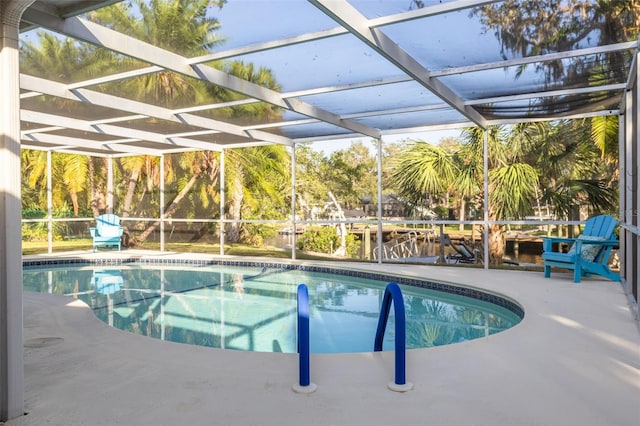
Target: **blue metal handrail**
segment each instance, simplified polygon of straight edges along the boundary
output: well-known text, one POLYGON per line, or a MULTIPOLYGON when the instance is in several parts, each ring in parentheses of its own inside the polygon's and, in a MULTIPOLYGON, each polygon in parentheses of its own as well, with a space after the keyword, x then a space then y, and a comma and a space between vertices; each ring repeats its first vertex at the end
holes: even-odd
POLYGON ((392 390, 405 391, 411 389, 412 385, 406 383, 406 325, 404 303, 401 290, 398 284, 390 281, 385 290, 376 333, 374 345, 374 351, 382 351, 382 346, 392 301, 394 306, 395 320, 395 383, 388 385, 392 390))
POLYGON ((299 357, 299 383, 293 387, 294 391, 302 393, 309 393, 315 391, 316 387, 310 380, 310 348, 309 315, 309 309, 308 290, 306 284, 299 284, 297 294, 297 346, 299 357))
POLYGON ((299 360, 299 384, 302 386, 308 386, 310 383, 310 353, 309 330, 309 307, 307 286, 301 283, 298 287, 297 299, 298 303, 298 322, 297 333, 299 360))

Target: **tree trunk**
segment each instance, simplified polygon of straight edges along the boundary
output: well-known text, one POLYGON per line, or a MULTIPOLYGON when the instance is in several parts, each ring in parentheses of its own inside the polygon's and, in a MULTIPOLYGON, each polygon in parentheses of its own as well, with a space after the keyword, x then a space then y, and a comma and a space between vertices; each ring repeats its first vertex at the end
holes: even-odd
MULTIPOLYGON (((461 221, 465 219, 466 202, 465 201, 464 197, 460 197, 460 201, 459 218, 461 221)), ((464 224, 461 223, 459 226, 459 231, 464 231, 464 224)))
MULTIPOLYGON (((340 222, 337 232, 340 237, 340 245, 334 252, 335 256, 347 256, 346 243, 346 238, 347 232, 345 222, 340 222)), ((337 209, 338 213, 338 218, 341 220, 346 220, 342 209, 340 205, 330 190, 328 194, 335 205, 337 209)))
MULTIPOLYGON (((188 183, 185 186, 176 196, 165 210, 163 215, 163 219, 170 217, 176 211, 179 204, 192 189, 198 180, 199 179, 204 176, 209 176, 213 182, 219 173, 219 165, 211 155, 209 152, 203 152, 199 160, 199 164, 194 164, 194 172, 188 183)), ((160 225, 160 221, 158 220, 149 225, 138 237, 130 240, 132 246, 133 246, 143 243, 160 225)))
POLYGON ((505 239, 503 231, 502 226, 498 225, 489 225, 489 265, 502 265, 505 249, 505 239))
MULTIPOLYGON (((176 210, 179 203, 189 192, 203 173, 203 170, 198 170, 191 178, 185 187, 178 193, 164 213, 163 218, 166 218, 172 215, 176 210)), ((132 246, 138 245, 144 242, 160 225, 160 221, 155 221, 144 230, 140 235, 135 238, 130 240, 132 246)))
POLYGON ((95 175, 95 170, 93 158, 90 157, 88 162, 89 174, 90 200, 90 207, 92 211, 94 217, 98 217, 100 214, 98 193, 98 189, 96 188, 95 175))
POLYGON ((232 243, 240 241, 240 228, 241 210, 243 198, 243 188, 241 175, 239 173, 235 175, 231 190, 231 198, 228 213, 233 222, 226 224, 225 231, 225 240, 232 243))
POLYGON ((131 172, 131 175, 128 181, 127 190, 124 201, 123 206, 123 210, 121 214, 122 217, 131 217, 131 205, 133 201, 133 197, 135 193, 135 189, 140 175, 140 169, 136 169, 131 172))
POLYGON ((73 208, 73 213, 74 217, 78 217, 79 213, 79 207, 78 196, 76 192, 72 191, 71 193, 70 191, 70 197, 72 202, 73 208))

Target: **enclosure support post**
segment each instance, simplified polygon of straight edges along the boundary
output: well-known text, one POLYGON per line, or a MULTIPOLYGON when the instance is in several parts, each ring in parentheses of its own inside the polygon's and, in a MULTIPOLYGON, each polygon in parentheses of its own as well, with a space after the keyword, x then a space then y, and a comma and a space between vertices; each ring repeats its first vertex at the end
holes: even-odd
POLYGON ((225 215, 225 151, 223 148, 220 152, 220 171, 219 175, 220 195, 220 210, 219 217, 220 215, 219 226, 219 243, 220 247, 219 252, 220 256, 224 255, 225 234, 225 221, 224 223, 225 215))
POLYGON ((292 179, 291 206, 291 259, 294 260, 296 259, 296 245, 297 241, 296 216, 296 159, 295 150, 296 148, 294 143, 291 148, 291 179, 292 179))
POLYGON ((52 152, 47 150, 47 207, 48 229, 48 252, 50 255, 53 251, 52 249, 53 243, 53 217, 52 194, 52 152))
POLYGON ((382 205, 382 139, 378 138, 376 141, 377 145, 377 196, 378 200, 377 219, 378 220, 377 227, 377 231, 376 240, 379 254, 378 259, 378 263, 382 265, 382 247, 383 239, 382 216, 383 212, 382 205))
POLYGON ((638 112, 640 108, 640 53, 636 52, 633 58, 622 107, 623 116, 619 119, 620 128, 619 135, 620 139, 619 160, 620 192, 619 196, 620 206, 620 275, 623 286, 636 320, 640 317, 638 306, 639 302, 639 294, 638 283, 640 275, 640 267, 637 261, 637 251, 640 246, 640 200, 637 189, 640 185, 640 116, 638 112))
POLYGON ((165 199, 165 177, 164 158, 164 154, 161 154, 160 157, 160 251, 164 253, 165 247, 165 217, 164 213, 165 199))
POLYGON ((483 262, 485 270, 489 269, 489 215, 488 170, 488 129, 483 129, 483 171, 484 177, 483 190, 484 194, 483 205, 483 218, 484 222, 483 226, 484 231, 483 242, 484 247, 483 254, 483 262))
POLYGON ((0 94, 0 163, 4 169, 0 176, 0 422, 24 415, 23 301, 22 274, 21 223, 21 176, 20 165, 21 161, 20 140, 19 25, 21 16, 34 0, 2 0, 0 4, 0 94))
POLYGON ((370 227, 367 225, 364 230, 364 256, 363 256, 366 261, 369 261, 371 258, 371 236, 370 227))
POLYGON ((114 213, 113 206, 114 195, 113 172, 113 157, 109 155, 107 163, 107 213, 112 214, 114 213))

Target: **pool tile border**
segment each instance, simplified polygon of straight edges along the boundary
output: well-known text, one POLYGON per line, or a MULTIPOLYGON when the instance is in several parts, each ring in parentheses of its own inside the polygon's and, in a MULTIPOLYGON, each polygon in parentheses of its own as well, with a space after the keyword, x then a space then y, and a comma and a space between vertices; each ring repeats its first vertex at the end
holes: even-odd
POLYGON ((179 265, 202 266, 216 265, 282 269, 334 274, 390 282, 444 292, 489 302, 507 309, 524 319, 524 309, 518 304, 504 297, 468 287, 423 279, 406 277, 377 272, 372 272, 323 266, 294 264, 269 261, 255 261, 208 259, 178 259, 156 258, 105 258, 95 259, 73 258, 63 259, 29 260, 23 261, 23 268, 33 268, 45 266, 57 266, 72 265, 76 266, 87 265, 114 266, 131 264, 154 265, 179 265))

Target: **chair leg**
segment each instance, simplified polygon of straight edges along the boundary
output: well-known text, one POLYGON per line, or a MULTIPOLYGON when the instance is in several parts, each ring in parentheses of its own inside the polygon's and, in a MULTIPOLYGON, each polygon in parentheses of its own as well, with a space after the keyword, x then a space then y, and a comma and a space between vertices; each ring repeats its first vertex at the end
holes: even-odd
POLYGON ((551 267, 546 265, 544 267, 544 277, 546 278, 550 278, 551 267))
POLYGON ((574 274, 574 283, 580 283, 581 281, 581 267, 579 263, 579 262, 575 265, 574 274))

